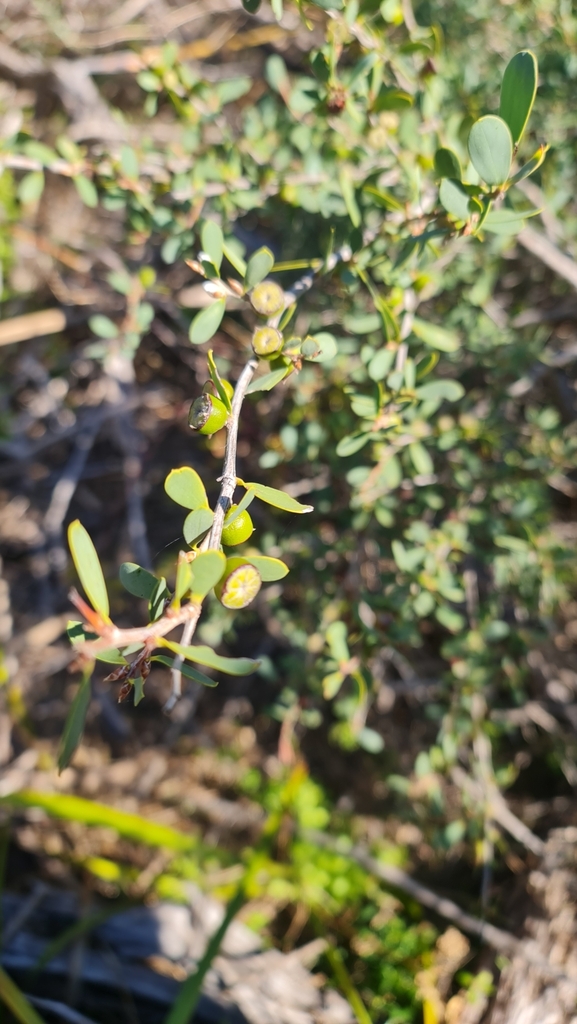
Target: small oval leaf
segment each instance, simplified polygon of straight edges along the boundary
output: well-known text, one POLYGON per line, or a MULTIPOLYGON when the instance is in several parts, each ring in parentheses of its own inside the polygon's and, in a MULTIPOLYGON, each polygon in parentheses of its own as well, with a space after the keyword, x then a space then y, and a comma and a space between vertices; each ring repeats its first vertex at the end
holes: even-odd
POLYGON ((239 676, 251 674, 260 666, 260 661, 248 658, 230 658, 218 655, 209 647, 204 645, 186 646, 170 641, 163 640, 162 645, 167 647, 186 659, 231 675, 239 676))
POLYGON ((222 262, 224 237, 220 225, 213 221, 206 221, 203 226, 201 233, 201 240, 202 248, 210 257, 215 268, 219 271, 222 262))
POLYGON ((191 564, 192 576, 191 592, 193 600, 202 600, 216 584, 222 576, 226 566, 226 557, 222 551, 207 551, 199 553, 191 564))
POLYGON ((226 299, 220 298, 204 309, 197 314, 192 321, 189 330, 189 335, 190 341, 194 344, 202 344, 210 340, 214 335, 218 329, 224 316, 226 305, 226 299))
POLYGON ((462 171, 459 159, 455 153, 450 149, 445 147, 441 147, 436 151, 434 159, 435 172, 438 177, 443 178, 455 179, 459 181, 462 179, 462 171))
POLYGON ((199 474, 191 467, 186 466, 171 470, 166 479, 164 487, 166 492, 173 501, 186 508, 193 510, 201 508, 208 508, 208 501, 205 489, 199 474))
POLYGON ((339 441, 336 447, 336 454, 340 457, 347 457, 354 454, 366 445, 371 438, 371 433, 359 433, 346 436, 339 441))
POLYGON ((284 492, 268 486, 256 483, 243 483, 244 486, 254 492, 257 498, 277 508, 287 511, 300 514, 313 511, 313 507, 309 505, 303 505, 289 495, 284 492))
POLYGON ((513 142, 510 130, 504 120, 494 115, 487 115, 474 123, 471 129, 468 142, 469 153, 473 164, 481 179, 489 185, 499 185, 504 183, 509 176, 513 152, 513 142))
MULTIPOLYGON (((186 663, 179 666, 179 671, 186 677, 202 685, 210 687, 216 687, 219 682, 207 676, 199 670, 194 668, 186 663)), ((176 660, 164 655, 154 655, 151 659, 152 662, 160 663, 172 669, 176 660)))
POLYGON ((242 557, 257 569, 263 583, 277 581, 283 578, 288 574, 289 570, 288 566, 281 560, 274 557, 248 554, 242 557))
POLYGON ((439 198, 442 205, 449 214, 459 220, 467 221, 470 216, 469 203, 470 197, 466 191, 462 188, 459 181, 449 178, 443 178, 439 191, 439 198))
POLYGON ((208 508, 202 507, 189 513, 185 520, 183 527, 183 536, 187 543, 192 546, 198 542, 211 527, 214 517, 214 513, 208 508))
POLYGON ((274 264, 274 256, 271 250, 266 247, 262 247, 253 254, 248 261, 245 276, 245 287, 247 291, 255 287, 261 281, 265 279, 270 272, 274 264))
POLYGON ((269 391, 273 388, 291 372, 292 366, 286 366, 265 374, 253 380, 247 389, 246 394, 255 393, 261 391, 269 391))
POLYGON ((538 64, 535 55, 527 49, 516 54, 508 64, 504 74, 501 90, 499 115, 509 127, 514 143, 518 143, 523 134, 532 109, 536 93, 538 76, 538 64))
POLYGON ((441 351, 450 352, 456 351, 460 345, 460 340, 456 332, 447 329, 427 322, 415 317, 413 321, 412 328, 413 333, 421 340, 431 347, 441 351))
POLYGON ((105 620, 109 622, 109 602, 105 580, 97 553, 93 543, 88 533, 79 520, 75 520, 68 526, 68 541, 75 567, 83 588, 92 606, 105 620))
POLYGON ((459 382, 451 380, 438 380, 427 383, 421 386, 416 389, 416 397, 423 401, 434 401, 438 400, 457 401, 464 396, 465 390, 459 382))
POLYGON ((87 713, 89 708, 91 697, 91 686, 90 681, 92 670, 92 664, 85 672, 70 709, 62 735, 58 752, 58 769, 60 773, 67 767, 82 737, 87 713))
POLYGON ((149 600, 157 587, 159 582, 158 578, 137 564, 129 562, 121 563, 119 574, 120 582, 129 593, 138 598, 149 600))

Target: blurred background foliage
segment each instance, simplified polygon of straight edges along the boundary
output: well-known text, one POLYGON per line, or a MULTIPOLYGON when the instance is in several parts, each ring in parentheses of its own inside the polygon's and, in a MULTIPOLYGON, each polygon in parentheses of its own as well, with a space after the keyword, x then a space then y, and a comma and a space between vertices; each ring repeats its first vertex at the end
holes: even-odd
MULTIPOLYGON (((0 258, 2 263, 0 541, 4 567, 0 628, 4 642, 2 756, 9 886, 24 887, 40 874, 56 885, 82 887, 92 900, 183 898, 190 880, 226 899, 245 878, 244 920, 285 951, 320 934, 331 941, 319 965, 363 1021, 458 1021, 464 1005, 488 1006, 501 965, 473 948, 443 957, 444 922, 398 891, 392 893, 346 855, 351 840, 363 842, 381 862, 405 867, 474 913, 502 923, 510 912, 512 881, 523 889, 541 835, 575 821, 577 682, 575 572, 575 320, 576 312, 575 102, 577 18, 570 0, 434 0, 265 5, 249 15, 239 2, 201 5, 12 0, 3 6, 0 52, 0 258), (192 463, 214 498, 224 439, 189 436, 187 406, 206 380, 205 354, 188 341, 189 322, 208 297, 184 259, 196 257, 203 218, 220 220, 229 246, 242 257, 267 244, 285 289, 311 264, 347 244, 358 256, 318 282, 298 305, 294 334, 328 337, 322 363, 309 362, 274 390, 249 397, 240 423, 239 472, 312 502, 315 512, 291 521, 264 504, 254 514, 264 553, 285 559, 292 573, 238 615, 211 601, 198 628, 201 643, 262 660, 258 675, 187 693, 170 721, 161 714, 170 674, 156 666, 139 709, 115 706, 116 693, 96 677, 85 743, 60 778, 54 768, 58 737, 75 688, 63 632, 73 576, 62 542, 64 524, 80 516, 106 565, 116 622, 142 624, 141 612, 115 582, 124 558, 169 575, 183 525, 161 486, 170 468, 192 463), (544 164, 510 194, 511 222, 472 238, 455 229, 438 203, 435 150, 448 145, 467 167, 467 136, 475 118, 498 110, 499 86, 509 58, 524 47, 539 57, 539 89, 520 157, 550 144, 544 164), (431 389, 399 418, 399 429, 375 435, 385 395, 416 385, 431 389), (345 845, 324 850, 306 830, 328 830, 345 845), (175 828, 182 841, 154 834, 154 822, 175 828), (142 815, 131 832, 121 813, 142 815), (121 814, 110 821, 99 799, 121 814)), ((251 338, 242 312, 231 302, 213 343, 220 370, 235 381, 251 338)))

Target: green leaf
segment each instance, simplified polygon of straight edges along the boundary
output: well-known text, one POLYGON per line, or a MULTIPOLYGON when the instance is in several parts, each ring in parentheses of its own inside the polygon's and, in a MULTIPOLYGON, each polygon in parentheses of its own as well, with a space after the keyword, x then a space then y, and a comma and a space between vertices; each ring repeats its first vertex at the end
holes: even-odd
POLYGON ((199 553, 190 565, 192 572, 191 594, 193 600, 202 600, 221 578, 226 566, 226 557, 222 551, 208 551, 199 553))
POLYGON ((204 981, 215 958, 218 954, 229 926, 246 901, 243 884, 241 883, 226 908, 222 921, 209 940, 206 949, 195 970, 184 982, 166 1019, 165 1024, 188 1024, 195 1016, 195 1012, 201 993, 204 981))
POLYGON ((103 573, 95 547, 88 533, 78 519, 68 526, 68 541, 76 570, 83 588, 94 609, 99 612, 103 619, 109 622, 109 601, 103 573))
POLYGON ((283 16, 283 0, 270 0, 273 13, 277 21, 281 20, 283 16))
POLYGON ((458 180, 447 178, 443 178, 439 191, 439 198, 442 205, 446 211, 458 220, 466 221, 470 218, 471 214, 469 207, 470 196, 463 188, 458 180))
POLYGON ((395 356, 395 350, 384 347, 377 351, 370 361, 367 368, 369 378, 374 381, 378 381, 384 379, 391 369, 395 356))
POLYGON ((324 10, 333 10, 340 11, 344 9, 344 0, 311 0, 314 6, 316 6, 324 10))
POLYGON ((75 176, 73 180, 78 193, 83 203, 90 208, 95 208, 98 204, 98 193, 93 181, 84 175, 80 174, 75 176))
MULTIPOLYGON (((83 623, 79 621, 70 620, 67 624, 67 634, 71 643, 74 645, 97 639, 97 634, 85 631, 83 623)), ((108 648, 110 649, 100 650, 95 656, 96 660, 111 664, 123 665, 127 664, 125 657, 121 654, 117 648, 108 648)))
POLYGON ((418 399, 422 401, 436 401, 440 400, 457 401, 464 396, 465 390, 459 382, 451 380, 436 380, 423 385, 417 388, 415 393, 418 399))
POLYGON ((335 357, 338 352, 337 342, 333 335, 327 332, 320 332, 316 334, 309 336, 316 342, 318 350, 316 354, 306 357, 308 361, 320 363, 327 362, 335 357))
POLYGON ((509 176, 513 152, 513 141, 507 124, 499 117, 492 115, 488 115, 481 118, 473 124, 468 141, 468 148, 472 163, 482 180, 489 185, 502 185, 509 176))
POLYGON ((26 156, 41 163, 46 166, 48 166, 58 159, 57 154, 54 150, 42 143, 36 140, 29 140, 24 144, 22 148, 26 156))
POLYGON ((114 829, 123 838, 156 847, 185 852, 191 850, 196 844, 194 837, 177 831, 167 826, 155 823, 138 815, 125 812, 91 800, 65 794, 49 793, 25 789, 0 799, 0 803, 18 807, 38 807, 46 811, 50 816, 90 826, 109 828, 114 829))
POLYGON ((384 86, 382 86, 371 108, 372 112, 379 113, 386 111, 404 111, 413 105, 413 99, 409 93, 401 89, 384 86))
POLYGON ((202 248, 210 257, 217 270, 220 270, 223 257, 223 249, 224 239, 221 227, 216 222, 208 220, 204 224, 201 233, 201 240, 202 248))
POLYGON ((292 372, 292 367, 289 365, 265 374, 253 380, 247 389, 246 393, 249 394, 261 391, 270 391, 288 375, 292 372))
POLYGON ((242 257, 238 254, 233 246, 223 242, 223 253, 226 258, 231 264, 240 276, 244 278, 247 268, 246 263, 242 257))
POLYGON ((384 748, 385 744, 381 735, 374 730, 365 726, 355 736, 360 747, 369 753, 374 754, 380 753, 384 748))
POLYGON ((345 678, 342 672, 339 671, 335 671, 324 677, 322 681, 323 693, 324 700, 329 700, 335 697, 341 688, 345 678))
POLYGON ((12 980, 0 966, 0 1000, 9 1010, 14 1017, 22 1024, 45 1024, 44 1020, 33 1007, 25 996, 12 980))
MULTIPOLYGON (((202 685, 213 688, 218 686, 218 682, 207 676, 199 670, 183 662, 179 669, 183 675, 202 685)), ((151 659, 152 662, 158 662, 172 669, 175 663, 175 659, 169 657, 164 655, 154 655, 151 659)))
POLYGON ((192 467, 185 466, 170 471, 165 481, 164 487, 166 492, 172 500, 185 508, 195 510, 201 508, 208 508, 208 501, 206 492, 200 476, 192 467))
POLYGON ((303 505, 293 498, 284 492, 268 486, 256 483, 246 483, 242 482, 242 485, 253 492, 259 499, 273 506, 283 510, 295 513, 305 513, 313 511, 313 507, 309 505, 303 505))
POLYGON ((484 222, 483 229, 496 234, 505 235, 510 235, 515 234, 522 230, 525 226, 526 218, 537 215, 541 210, 535 209, 519 211, 506 208, 503 208, 495 210, 491 210, 484 222))
POLYGON ((350 653, 347 641, 347 629, 345 623, 339 620, 331 623, 326 631, 326 638, 332 657, 339 663, 350 661, 350 653))
POLYGON ((351 221, 354 227, 359 227, 361 220, 361 214, 355 196, 355 189, 349 174, 344 167, 339 173, 339 183, 344 202, 351 221))
POLYGON ((118 328, 111 319, 106 316, 99 314, 90 317, 88 322, 91 330, 98 336, 107 339, 114 339, 118 337, 119 332, 118 328))
POLYGON ((209 350, 207 354, 207 359, 210 376, 221 400, 229 412, 231 411, 231 402, 229 394, 224 385, 216 364, 212 350, 209 350))
POLYGON ((516 54, 508 64, 504 74, 501 90, 499 115, 509 127, 513 141, 516 145, 520 140, 523 134, 532 109, 537 89, 538 73, 538 64, 535 56, 529 49, 516 54))
POLYGON ((242 4, 244 9, 249 13, 253 14, 257 13, 261 5, 261 0, 242 0, 242 4))
POLYGON ((261 281, 265 279, 270 272, 274 264, 274 256, 271 250, 266 247, 262 247, 251 256, 246 266, 245 281, 245 289, 248 291, 255 287, 261 281))
POLYGON ((460 346, 460 339, 456 332, 447 329, 427 322, 415 317, 413 320, 412 329, 413 333, 421 340, 431 347, 446 352, 452 352, 457 350, 460 346))
POLYGON ((149 620, 153 622, 160 618, 164 611, 166 602, 170 595, 165 578, 161 577, 158 582, 150 597, 148 604, 149 620))
POLYGON ((387 209, 399 212, 404 212, 404 205, 396 199, 392 194, 383 188, 379 188, 373 185, 364 185, 362 189, 363 193, 369 195, 373 201, 379 206, 387 209))
POLYGON ((38 202, 44 189, 45 181, 44 171, 34 171, 25 175, 21 180, 18 187, 18 197, 23 204, 32 204, 38 202))
POLYGON ((417 474, 428 476, 434 473, 434 466, 433 461, 429 453, 422 443, 418 442, 412 442, 408 447, 410 457, 417 474))
POLYGON ((168 648, 186 659, 231 675, 240 676, 251 674, 260 666, 260 661, 248 658, 229 658, 217 655, 210 647, 202 645, 192 646, 186 646, 163 639, 161 643, 168 648))
POLYGON ((134 679, 133 684, 133 700, 134 706, 138 706, 144 697, 144 679, 140 676, 134 679))
POLYGON ((227 514, 227 526, 234 522, 237 517, 250 506, 256 495, 253 491, 249 490, 248 489, 234 511, 227 514))
POLYGON ((441 147, 436 151, 434 159, 435 172, 438 177, 442 178, 455 179, 460 182, 462 176, 462 171, 459 159, 455 153, 450 148, 441 147))
POLYGON ((159 582, 158 578, 137 564, 130 562, 125 562, 121 564, 119 574, 120 582, 129 593, 138 598, 149 600, 154 592, 159 582))
POLYGON ((250 554, 248 555, 243 555, 246 561, 253 565, 258 571, 261 577, 263 583, 276 581, 282 579, 288 574, 289 570, 288 566, 281 560, 270 556, 254 555, 250 554))
POLYGON ((550 146, 542 144, 530 160, 526 163, 508 180, 507 184, 511 186, 533 174, 535 170, 539 168, 543 162, 550 146))
POLYGON ((173 598, 171 603, 173 608, 178 608, 183 597, 189 592, 192 582, 192 573, 191 566, 183 556, 183 552, 180 552, 177 564, 175 587, 173 598))
POLYGON ((189 330, 189 335, 190 341, 194 344, 202 344, 210 340, 215 334, 223 319, 226 307, 226 300, 223 298, 218 299, 202 310, 193 318, 189 330))
POLYGON ((127 145, 122 145, 120 155, 120 168, 124 176, 132 180, 138 179, 139 175, 139 164, 138 157, 134 149, 127 145))
POLYGON ((58 756, 58 769, 61 773, 68 765, 82 737, 86 718, 91 698, 91 686, 90 682, 93 666, 91 665, 84 671, 80 685, 70 708, 59 745, 58 756))
POLYGON ((213 511, 208 508, 202 507, 189 513, 184 522, 183 529, 183 536, 187 543, 192 547, 211 528, 214 517, 213 511))
POLYGON ((338 443, 336 447, 336 452, 337 456, 344 458, 354 454, 365 446, 375 434, 364 432, 344 436, 338 443))

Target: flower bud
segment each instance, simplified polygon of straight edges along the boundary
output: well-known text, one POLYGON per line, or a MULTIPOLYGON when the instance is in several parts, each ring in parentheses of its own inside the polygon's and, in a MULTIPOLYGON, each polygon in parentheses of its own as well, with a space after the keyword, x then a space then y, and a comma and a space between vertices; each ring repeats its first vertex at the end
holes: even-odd
POLYGON ((271 317, 281 312, 284 307, 285 301, 285 295, 283 289, 274 281, 266 280, 255 286, 250 296, 253 307, 258 314, 264 317, 271 317))
POLYGON ((265 357, 273 356, 282 349, 283 341, 283 337, 280 331, 273 327, 265 326, 256 329, 253 334, 252 341, 252 346, 253 350, 258 356, 265 357))
POLYGON ((188 424, 192 429, 197 430, 201 433, 207 435, 213 434, 222 428, 226 424, 228 417, 227 409, 220 399, 205 392, 193 402, 190 408, 188 419, 188 424))

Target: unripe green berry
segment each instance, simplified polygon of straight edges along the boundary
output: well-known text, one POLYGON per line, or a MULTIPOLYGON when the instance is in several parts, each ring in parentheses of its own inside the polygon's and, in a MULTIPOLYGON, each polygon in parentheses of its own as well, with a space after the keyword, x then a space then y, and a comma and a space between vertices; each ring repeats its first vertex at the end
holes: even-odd
POLYGON ((246 510, 242 511, 229 525, 227 522, 236 510, 238 506, 234 503, 225 515, 222 536, 222 543, 227 546, 234 546, 243 543, 249 539, 253 532, 254 528, 251 517, 246 510))
POLYGON ((227 559, 225 571, 221 579, 214 589, 215 594, 218 599, 225 607, 237 610, 247 607, 256 596, 260 589, 262 581, 260 574, 254 566, 246 561, 240 556, 235 556, 227 559))
POLYGON ((280 331, 273 327, 265 326, 256 329, 253 334, 252 341, 252 348, 256 355, 263 357, 268 357, 276 354, 282 348, 283 342, 283 337, 280 331))
POLYGON ((190 408, 188 419, 188 423, 191 428, 205 435, 212 435, 226 425, 228 417, 228 411, 220 399, 212 395, 204 393, 193 402, 190 408))
POLYGON ((285 295, 283 290, 275 281, 264 281, 255 286, 250 296, 251 302, 255 311, 264 317, 271 317, 281 312, 284 307, 285 301, 285 295))

